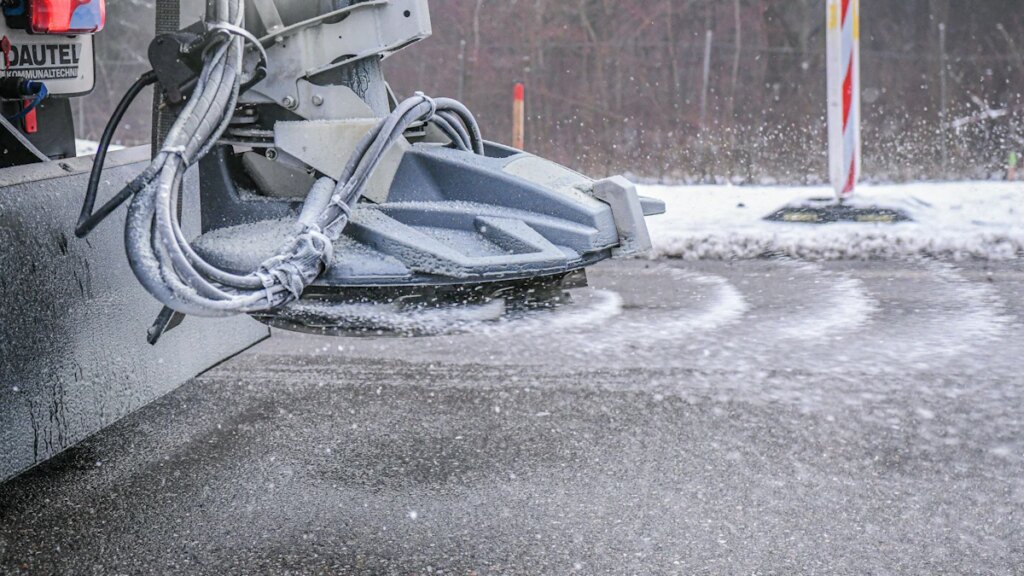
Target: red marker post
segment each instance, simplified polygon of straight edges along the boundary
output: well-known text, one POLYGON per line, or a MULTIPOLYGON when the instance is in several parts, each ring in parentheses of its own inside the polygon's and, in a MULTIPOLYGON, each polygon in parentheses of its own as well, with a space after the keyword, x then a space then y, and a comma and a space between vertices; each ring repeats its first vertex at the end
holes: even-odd
POLYGON ((853 195, 858 179, 861 165, 860 92, 860 29, 859 0, 827 0, 828 113, 830 161, 830 177, 839 200, 845 200, 853 195))
POLYGON ((525 150, 525 85, 521 82, 517 82, 514 87, 513 102, 513 125, 512 146, 517 149, 521 150, 525 150))

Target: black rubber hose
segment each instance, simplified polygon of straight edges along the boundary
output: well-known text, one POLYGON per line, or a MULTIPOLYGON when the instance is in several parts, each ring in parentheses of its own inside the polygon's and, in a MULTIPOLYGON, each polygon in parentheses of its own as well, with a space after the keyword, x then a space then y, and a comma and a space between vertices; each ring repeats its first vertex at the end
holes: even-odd
POLYGON ((158 82, 155 71, 149 71, 141 76, 130 88, 119 103, 105 129, 98 146, 90 176, 83 206, 75 232, 77 237, 84 238, 108 216, 137 191, 133 186, 126 187, 97 211, 93 212, 107 154, 114 136, 129 108, 145 88, 158 82))

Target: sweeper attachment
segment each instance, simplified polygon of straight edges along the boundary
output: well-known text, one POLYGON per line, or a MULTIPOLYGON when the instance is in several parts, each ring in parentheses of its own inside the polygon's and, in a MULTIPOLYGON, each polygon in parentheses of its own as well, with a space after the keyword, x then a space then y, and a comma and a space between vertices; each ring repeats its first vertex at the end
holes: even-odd
POLYGON ((585 267, 615 255, 640 253, 651 245, 643 217, 663 211, 664 205, 638 197, 634 187, 622 177, 595 181, 546 160, 484 140, 472 113, 457 101, 418 94, 398 101, 384 80, 381 63, 385 57, 430 35, 427 0, 388 0, 316 2, 305 0, 210 0, 205 22, 155 38, 149 53, 153 71, 143 76, 126 96, 104 135, 77 233, 84 236, 122 202, 130 200, 125 237, 128 257, 139 282, 166 307, 150 336, 155 338, 181 315, 215 316, 249 314, 272 325, 333 333, 372 325, 379 312, 365 310, 370 304, 409 314, 434 306, 488 305, 507 296, 554 293, 567 281, 579 283, 585 267), (149 168, 94 214, 104 155, 120 117, 138 94, 153 83, 159 86, 165 130, 149 168), (197 240, 185 237, 178 222, 182 188, 198 164, 204 232, 197 240))

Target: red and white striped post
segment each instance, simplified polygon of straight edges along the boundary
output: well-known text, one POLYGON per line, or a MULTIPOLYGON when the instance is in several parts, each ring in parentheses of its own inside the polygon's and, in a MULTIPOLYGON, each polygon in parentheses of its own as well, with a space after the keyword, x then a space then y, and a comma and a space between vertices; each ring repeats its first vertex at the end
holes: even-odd
POLYGON ((521 82, 517 82, 514 87, 513 102, 513 124, 512 147, 520 150, 525 150, 525 85, 521 82))
POLYGON ((830 178, 839 200, 847 199, 852 196, 859 178, 861 163, 860 49, 859 0, 827 0, 828 119, 829 133, 830 178))

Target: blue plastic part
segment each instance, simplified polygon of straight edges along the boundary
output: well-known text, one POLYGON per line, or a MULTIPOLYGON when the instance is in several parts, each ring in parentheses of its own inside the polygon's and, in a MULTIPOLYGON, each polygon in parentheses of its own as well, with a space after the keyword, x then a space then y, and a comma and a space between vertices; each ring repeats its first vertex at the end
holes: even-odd
POLYGON ((2 9, 5 16, 23 16, 26 12, 26 0, 17 0, 17 3, 11 6, 6 6, 2 9))
POLYGON ((13 122, 21 120, 37 108, 40 103, 48 96, 48 90, 43 82, 36 81, 28 81, 23 84, 23 90, 26 96, 35 94, 35 97, 29 105, 24 107, 20 112, 7 118, 9 120, 13 122))

